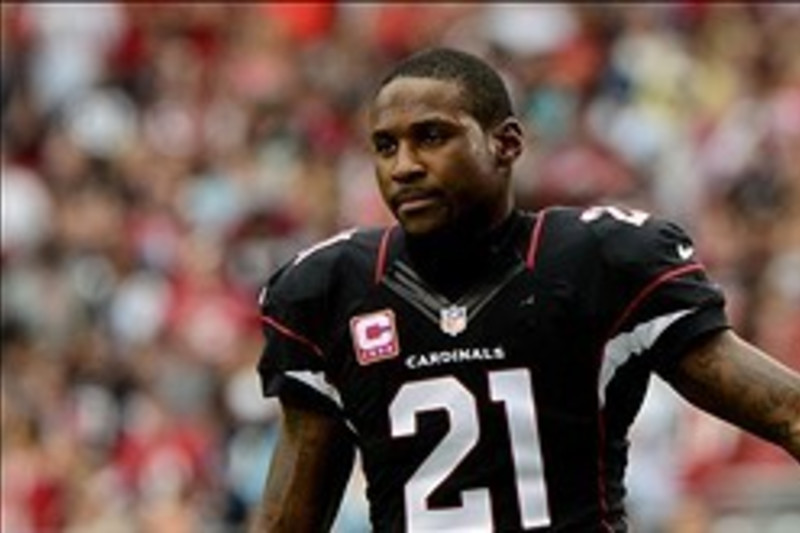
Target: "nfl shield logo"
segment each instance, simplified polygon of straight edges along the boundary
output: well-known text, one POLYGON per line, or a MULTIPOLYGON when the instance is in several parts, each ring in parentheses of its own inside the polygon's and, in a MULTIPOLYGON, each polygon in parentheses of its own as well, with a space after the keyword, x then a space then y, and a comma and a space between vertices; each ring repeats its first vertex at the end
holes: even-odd
POLYGON ((456 336, 465 330, 467 326, 467 307, 452 305, 440 310, 440 327, 443 332, 452 336, 456 336))

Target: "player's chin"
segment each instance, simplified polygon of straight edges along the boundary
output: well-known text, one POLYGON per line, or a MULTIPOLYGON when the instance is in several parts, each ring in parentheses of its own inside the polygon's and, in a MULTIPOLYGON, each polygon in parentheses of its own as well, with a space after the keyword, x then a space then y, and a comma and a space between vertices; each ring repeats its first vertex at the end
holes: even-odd
POLYGON ((398 215, 398 221, 408 235, 423 236, 437 234, 447 227, 447 221, 445 217, 441 216, 437 216, 433 213, 417 213, 413 214, 398 215))

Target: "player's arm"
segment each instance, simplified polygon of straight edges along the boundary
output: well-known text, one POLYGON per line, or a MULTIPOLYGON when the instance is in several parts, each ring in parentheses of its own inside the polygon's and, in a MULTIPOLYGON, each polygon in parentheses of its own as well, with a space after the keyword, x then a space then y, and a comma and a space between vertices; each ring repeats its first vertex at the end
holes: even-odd
POLYGON ((685 398, 698 407, 745 430, 782 447, 800 463, 800 374, 782 365, 756 347, 743 340, 730 330, 724 330, 697 344, 675 364, 661 372, 662 376, 685 398))
POLYGON ((297 533, 329 530, 337 514, 344 490, 351 473, 354 456, 354 448, 350 434, 342 422, 335 418, 310 409, 284 404, 280 433, 267 478, 261 504, 257 510, 253 522, 252 533, 281 532, 297 533))

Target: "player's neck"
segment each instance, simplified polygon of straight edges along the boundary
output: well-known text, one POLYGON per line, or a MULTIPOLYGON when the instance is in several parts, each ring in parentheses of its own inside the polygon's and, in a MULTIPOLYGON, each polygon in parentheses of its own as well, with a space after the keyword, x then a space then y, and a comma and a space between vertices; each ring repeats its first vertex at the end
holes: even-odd
POLYGON ((501 222, 492 228, 479 232, 455 228, 434 235, 418 236, 406 236, 408 250, 413 266, 423 278, 449 297, 454 297, 474 283, 487 275, 495 262, 495 257, 504 249, 511 245, 512 235, 520 217, 514 210, 501 222))
POLYGON ((505 233, 508 227, 513 226, 512 222, 517 216, 516 210, 511 210, 497 222, 490 224, 466 220, 462 220, 447 227, 424 235, 418 235, 406 234, 406 239, 416 247, 429 247, 443 253, 450 252, 455 253, 468 252, 474 249, 478 250, 498 241, 497 238, 505 233))

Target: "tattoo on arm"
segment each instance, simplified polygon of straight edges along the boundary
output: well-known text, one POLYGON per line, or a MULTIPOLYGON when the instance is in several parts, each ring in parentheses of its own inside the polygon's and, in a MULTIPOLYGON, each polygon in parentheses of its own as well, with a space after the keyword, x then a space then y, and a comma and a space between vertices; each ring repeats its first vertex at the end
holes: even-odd
POLYGON ((664 376, 681 395, 700 408, 745 430, 782 447, 800 462, 800 373, 785 366, 731 332, 727 331, 715 335, 697 346, 664 376))

